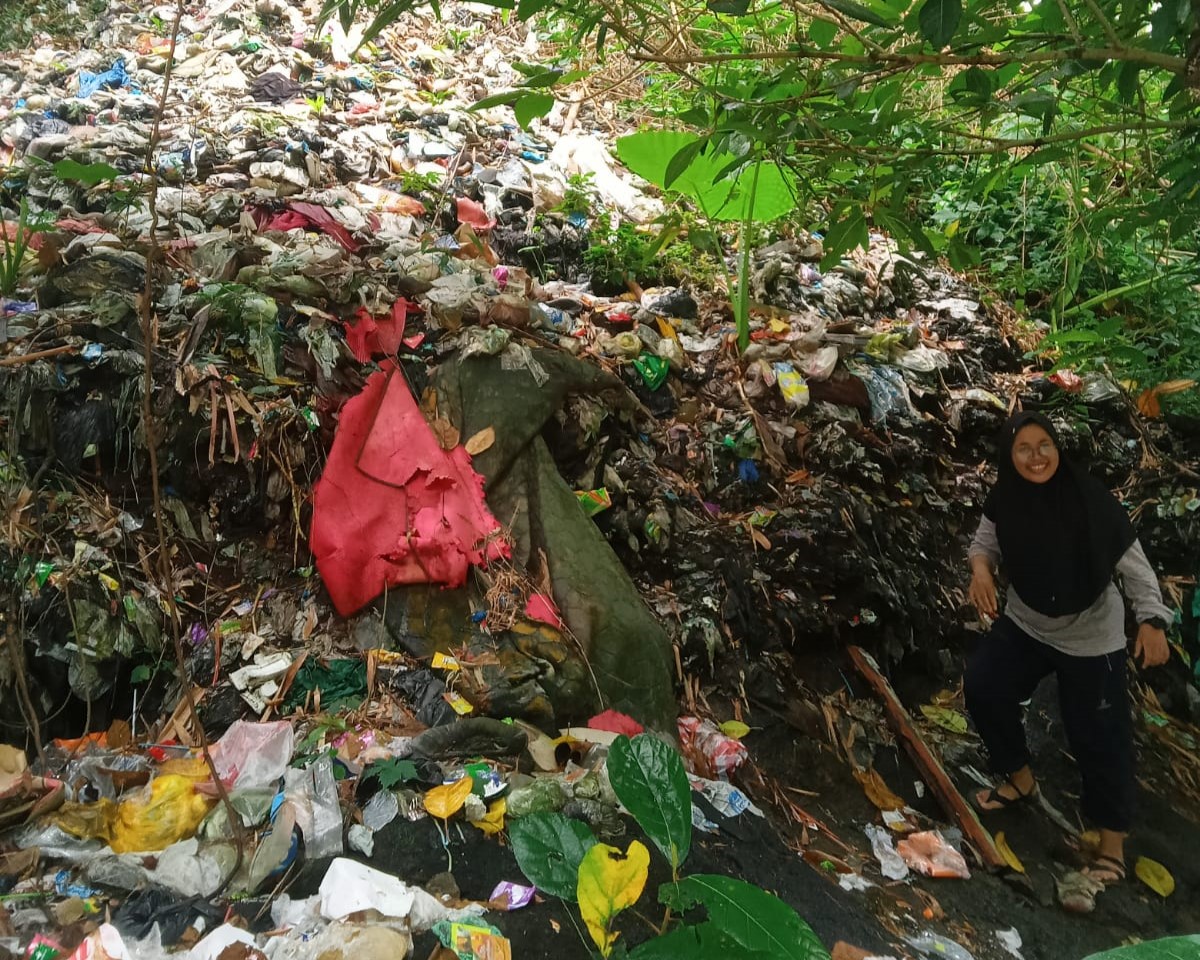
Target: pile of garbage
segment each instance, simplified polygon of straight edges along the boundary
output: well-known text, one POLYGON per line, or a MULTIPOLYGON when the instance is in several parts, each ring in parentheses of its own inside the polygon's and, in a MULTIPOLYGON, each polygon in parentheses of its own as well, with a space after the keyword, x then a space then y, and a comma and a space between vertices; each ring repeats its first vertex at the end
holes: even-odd
MULTIPOLYGON (((1053 412, 1071 448, 1123 491, 1182 620, 1180 652, 1200 663, 1194 576, 1200 563, 1198 457, 1185 425, 1139 416, 1123 387, 1099 372, 1046 374, 1026 357, 1042 333, 940 265, 902 255, 886 236, 825 270, 820 235, 803 235, 754 250, 750 348, 739 353, 727 296, 686 283, 610 290, 594 272, 618 222, 649 231, 664 204, 614 162, 590 103, 522 130, 507 107, 471 109, 484 95, 520 83, 510 53, 539 41, 476 10, 449 7, 445 23, 413 16, 359 50, 362 27, 316 26, 318 5, 266 0, 185 2, 168 101, 153 139, 176 8, 110 9, 78 50, 45 42, 0 70, 6 292, 0 303, 0 409, 11 440, 0 460, 9 523, 1 556, 8 628, 0 670, 0 723, 27 748, 6 756, 3 822, 16 827, 0 865, 18 909, 6 944, 103 915, 104 891, 122 891, 124 916, 90 934, 79 955, 154 956, 143 942, 170 897, 187 901, 170 942, 179 943, 209 898, 269 894, 303 858, 371 857, 375 834, 398 818, 426 817, 430 792, 471 782, 455 812, 487 833, 502 830, 503 814, 564 807, 604 835, 622 828, 591 719, 606 716, 680 740, 709 805, 740 814, 728 780, 747 748, 712 725, 761 709, 787 715, 798 699, 797 660, 856 643, 891 665, 909 659, 952 675, 966 631, 962 556, 987 483, 992 435, 1017 402, 1053 412), (147 382, 163 498, 154 510, 143 402, 147 382), (187 678, 175 670, 174 633, 181 633, 187 678), (146 317, 155 347, 146 371, 146 317), (596 208, 579 209, 581 182, 596 208)), ((280 932, 268 951, 359 950, 346 918, 371 909, 395 922, 365 949, 396 952, 411 933, 474 921, 492 900, 532 897, 519 885, 472 903, 433 895, 336 858, 314 900, 256 903, 280 932)), ((1156 681, 1163 715, 1200 719, 1196 679, 1182 666, 1156 681)), ((210 960, 246 937, 220 925, 191 949, 210 960)), ((76 949, 60 939, 40 960, 76 949)))

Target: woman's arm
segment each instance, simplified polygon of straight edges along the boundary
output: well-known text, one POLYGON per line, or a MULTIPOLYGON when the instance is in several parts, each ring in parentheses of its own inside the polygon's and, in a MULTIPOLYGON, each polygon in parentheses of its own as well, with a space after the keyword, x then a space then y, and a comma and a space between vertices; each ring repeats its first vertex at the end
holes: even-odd
POLYGON ((995 619, 998 614, 998 603, 994 575, 994 570, 998 567, 1001 556, 994 522, 983 516, 971 543, 968 554, 972 575, 969 591, 969 598, 981 616, 995 619))
POLYGON ((1139 541, 1134 541, 1118 563, 1116 571, 1120 578, 1124 593, 1133 607, 1139 627, 1134 653, 1135 657, 1141 656, 1144 666, 1157 666, 1169 660, 1170 648, 1166 638, 1165 630, 1173 621, 1174 613, 1163 601, 1157 578, 1139 541))

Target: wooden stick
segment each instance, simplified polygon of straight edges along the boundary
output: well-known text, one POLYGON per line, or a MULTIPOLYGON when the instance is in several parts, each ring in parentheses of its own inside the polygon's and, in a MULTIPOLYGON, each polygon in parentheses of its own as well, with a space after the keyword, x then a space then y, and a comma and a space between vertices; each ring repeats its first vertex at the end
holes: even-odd
POLYGON ((907 711, 901 703, 888 680, 882 675, 872 657, 859 647, 850 646, 849 654, 857 669, 881 698, 889 721, 927 784, 945 811, 957 824, 968 841, 974 845, 987 868, 996 871, 1008 869, 1006 862, 997 850, 990 834, 981 824, 975 812, 964 799, 914 727, 907 711))
POLYGON ((0 360, 0 367, 14 366, 67 353, 75 352, 77 348, 73 345, 66 345, 16 356, 10 356, 0 360))

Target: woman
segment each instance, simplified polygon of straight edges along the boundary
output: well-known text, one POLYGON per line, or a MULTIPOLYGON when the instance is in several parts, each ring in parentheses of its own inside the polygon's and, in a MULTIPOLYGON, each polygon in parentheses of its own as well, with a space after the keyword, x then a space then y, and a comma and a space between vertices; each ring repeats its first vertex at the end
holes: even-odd
POLYGON ((1097 480, 1062 456, 1052 423, 1036 413, 1018 413, 1007 422, 1001 436, 998 481, 984 503, 984 514, 969 551, 972 574, 969 597, 981 615, 996 621, 968 666, 964 681, 966 704, 987 749, 993 770, 1004 782, 976 796, 981 810, 997 810, 1036 799, 1037 789, 1023 727, 1022 706, 1045 676, 1056 673, 1065 731, 1082 776, 1081 811, 1099 827, 1100 844, 1084 875, 1106 886, 1125 878, 1124 840, 1130 828, 1135 790, 1132 727, 1126 684, 1124 606, 1112 578, 1118 573, 1140 624, 1134 652, 1146 667, 1165 663, 1170 653, 1165 630, 1173 614, 1163 603, 1157 580, 1125 512, 1114 496, 1097 480), (1004 615, 999 617, 994 569, 1002 563, 1010 583, 1004 615))

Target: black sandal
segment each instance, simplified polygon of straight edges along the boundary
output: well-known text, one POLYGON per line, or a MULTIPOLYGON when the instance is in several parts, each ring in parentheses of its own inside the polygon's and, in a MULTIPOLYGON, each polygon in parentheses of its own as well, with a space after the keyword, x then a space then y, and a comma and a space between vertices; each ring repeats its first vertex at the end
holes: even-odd
POLYGON ((1102 884, 1106 887, 1120 883, 1126 880, 1127 874, 1125 863, 1117 858, 1106 855, 1096 855, 1087 866, 1083 868, 1084 874, 1095 881, 1102 884), (1095 876, 1093 871, 1112 874, 1111 880, 1095 876))
POLYGON ((1000 786, 989 788, 986 795, 977 795, 976 800, 978 808, 983 812, 998 812, 1014 806, 1033 802, 1038 798, 1039 788, 1036 782, 1028 792, 1022 793, 1010 777, 1000 786), (1013 797, 1006 796, 998 792, 1004 784, 1011 786, 1017 795, 1013 797), (998 804, 998 806, 987 806, 991 804, 998 804))

